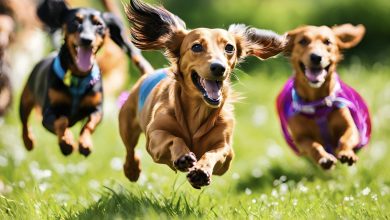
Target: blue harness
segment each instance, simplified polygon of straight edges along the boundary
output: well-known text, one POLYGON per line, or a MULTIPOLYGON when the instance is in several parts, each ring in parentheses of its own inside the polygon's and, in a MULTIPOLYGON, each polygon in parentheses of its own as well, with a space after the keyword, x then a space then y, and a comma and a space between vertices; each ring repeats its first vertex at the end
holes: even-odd
POLYGON ((155 86, 157 86, 160 81, 164 79, 168 76, 167 71, 166 69, 161 69, 154 72, 152 73, 147 76, 142 83, 140 89, 138 101, 138 111, 139 113, 142 109, 148 96, 155 86))
POLYGON ((63 81, 64 84, 68 87, 70 92, 72 96, 72 110, 73 114, 76 111, 78 103, 83 95, 85 94, 87 90, 101 80, 101 76, 100 71, 98 65, 94 64, 91 71, 87 76, 83 77, 79 77, 73 76, 70 70, 65 70, 62 68, 59 56, 56 56, 53 63, 53 70, 56 76, 63 81))

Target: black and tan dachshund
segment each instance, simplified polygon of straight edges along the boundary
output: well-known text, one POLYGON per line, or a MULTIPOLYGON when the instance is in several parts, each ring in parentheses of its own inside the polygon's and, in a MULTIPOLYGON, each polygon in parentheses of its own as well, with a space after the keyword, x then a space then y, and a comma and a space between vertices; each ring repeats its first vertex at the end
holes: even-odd
POLYGON ((92 148, 91 135, 102 118, 103 91, 100 71, 96 62, 96 54, 103 44, 105 35, 109 34, 112 40, 130 54, 134 48, 126 40, 123 25, 117 17, 110 13, 105 13, 89 8, 78 8, 70 9, 63 0, 45 0, 38 9, 38 15, 45 24, 53 28, 63 28, 64 36, 64 43, 59 52, 44 59, 35 66, 22 93, 20 104, 20 116, 23 128, 23 140, 26 148, 31 151, 34 146, 33 136, 28 124, 28 119, 32 109, 36 106, 40 107, 43 117, 43 126, 58 137, 58 143, 63 154, 68 155, 78 147, 79 152, 87 157, 90 153, 92 148), (80 133, 78 145, 74 143, 73 135, 69 128, 79 121, 88 118, 80 133))

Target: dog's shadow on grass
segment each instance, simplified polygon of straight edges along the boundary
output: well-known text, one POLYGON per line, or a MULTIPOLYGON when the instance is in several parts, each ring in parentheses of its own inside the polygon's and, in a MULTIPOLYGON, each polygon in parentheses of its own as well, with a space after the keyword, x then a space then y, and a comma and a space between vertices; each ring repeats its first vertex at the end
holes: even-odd
POLYGON ((191 206, 191 202, 187 201, 187 196, 179 193, 174 193, 170 196, 166 196, 155 193, 142 191, 141 190, 137 193, 131 192, 123 189, 118 192, 117 191, 106 187, 106 190, 102 193, 102 197, 96 202, 91 204, 82 210, 74 213, 70 213, 67 219, 113 219, 117 218, 119 219, 152 218, 158 218, 162 217, 167 219, 174 218, 184 218, 188 216, 195 216, 201 218, 203 212, 195 207, 191 206))
POLYGON ((326 173, 314 164, 307 162, 306 166, 301 167, 287 166, 283 166, 277 163, 272 166, 268 169, 263 172, 262 175, 255 175, 252 173, 247 173, 242 176, 238 182, 236 186, 236 190, 241 192, 249 189, 252 191, 265 191, 270 189, 283 182, 292 181, 297 183, 303 180, 311 182, 316 179, 327 180, 331 178, 331 174, 326 173))

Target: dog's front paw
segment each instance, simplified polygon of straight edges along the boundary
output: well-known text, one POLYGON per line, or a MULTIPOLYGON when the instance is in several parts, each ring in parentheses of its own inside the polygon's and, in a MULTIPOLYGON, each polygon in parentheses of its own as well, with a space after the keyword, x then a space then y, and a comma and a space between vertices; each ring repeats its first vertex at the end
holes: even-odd
POLYGON ((204 186, 206 186, 210 184, 211 180, 211 174, 207 171, 203 169, 197 168, 196 168, 192 170, 187 174, 187 178, 190 183, 194 188, 199 189, 204 186))
POLYGON ((90 154, 93 146, 92 141, 92 139, 90 135, 82 135, 79 139, 79 153, 85 156, 86 157, 90 154))
POLYGON ((352 164, 356 163, 359 158, 358 157, 353 150, 342 150, 337 153, 337 157, 340 161, 342 163, 348 163, 349 166, 354 165, 352 164))
POLYGON ((327 170, 333 168, 337 162, 337 160, 333 155, 329 154, 328 155, 322 156, 318 161, 319 164, 322 168, 327 170))
POLYGON ((134 158, 134 160, 126 161, 124 165, 123 166, 124 172, 126 177, 132 182, 136 182, 139 178, 141 172, 140 163, 139 159, 138 158, 134 158))
POLYGON ((70 130, 66 130, 64 135, 60 138, 59 143, 60 148, 63 155, 67 156, 71 154, 73 152, 74 146, 74 142, 73 135, 70 130))
POLYGON ((191 152, 190 152, 186 154, 185 154, 177 159, 178 160, 174 161, 174 165, 177 170, 184 172, 186 172, 196 164, 197 160, 195 154, 191 152))

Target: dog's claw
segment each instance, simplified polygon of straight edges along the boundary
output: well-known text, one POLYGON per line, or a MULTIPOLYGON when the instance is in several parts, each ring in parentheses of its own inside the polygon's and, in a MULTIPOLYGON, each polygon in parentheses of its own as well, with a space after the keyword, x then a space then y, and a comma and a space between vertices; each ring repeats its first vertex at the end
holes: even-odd
POLYGON ((177 170, 184 172, 186 172, 195 165, 197 161, 196 157, 194 153, 190 152, 182 156, 175 161, 174 160, 174 165, 177 170))
POLYGON ((357 156, 354 152, 353 150, 341 150, 337 155, 337 156, 341 163, 348 163, 349 166, 354 165, 352 164, 356 163, 359 158, 357 156))
POLYGON ((211 181, 210 174, 206 171, 202 169, 193 169, 187 174, 187 178, 190 183, 194 188, 199 189, 204 186, 210 185, 211 181))
POLYGON ((327 156, 321 157, 318 161, 318 162, 322 168, 327 170, 333 168, 335 165, 337 161, 337 160, 333 155, 329 155, 327 156))

